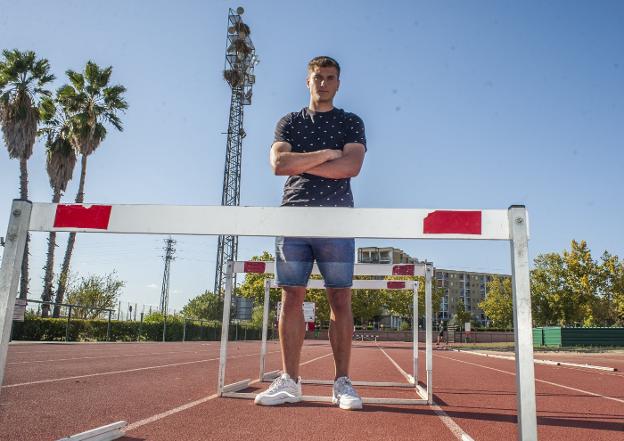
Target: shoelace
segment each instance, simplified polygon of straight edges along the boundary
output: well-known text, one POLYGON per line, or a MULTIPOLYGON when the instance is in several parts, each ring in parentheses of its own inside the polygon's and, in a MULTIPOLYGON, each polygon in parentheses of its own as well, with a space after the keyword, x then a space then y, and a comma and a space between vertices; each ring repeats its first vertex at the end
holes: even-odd
POLYGON ((340 381, 338 385, 338 389, 341 394, 346 395, 354 396, 358 396, 355 390, 352 386, 351 380, 347 378, 340 380, 340 381))
POLYGON ((281 386, 286 384, 288 380, 287 379, 280 376, 274 380, 269 388, 270 391, 273 391, 277 389, 281 386))

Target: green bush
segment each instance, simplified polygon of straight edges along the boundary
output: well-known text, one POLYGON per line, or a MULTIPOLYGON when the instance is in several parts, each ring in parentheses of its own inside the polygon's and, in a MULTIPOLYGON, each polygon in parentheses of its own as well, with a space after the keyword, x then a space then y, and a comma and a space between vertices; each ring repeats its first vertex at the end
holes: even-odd
MULTIPOLYGON (((26 316, 24 322, 13 322, 13 340, 43 341, 65 341, 67 318, 46 318, 26 316)), ((149 321, 140 322, 136 321, 110 321, 110 341, 162 341, 163 323, 161 317, 150 317, 149 321)), ((68 341, 107 341, 108 320, 94 320, 72 319, 69 324, 68 341)), ((220 321, 196 321, 188 320, 186 324, 186 330, 185 341, 197 341, 204 340, 215 341, 220 340, 221 326, 220 321)), ((256 340, 261 338, 261 329, 249 324, 230 324, 229 340, 239 339, 256 340)), ((184 333, 184 320, 179 317, 167 317, 166 330, 166 341, 182 341, 184 333)))

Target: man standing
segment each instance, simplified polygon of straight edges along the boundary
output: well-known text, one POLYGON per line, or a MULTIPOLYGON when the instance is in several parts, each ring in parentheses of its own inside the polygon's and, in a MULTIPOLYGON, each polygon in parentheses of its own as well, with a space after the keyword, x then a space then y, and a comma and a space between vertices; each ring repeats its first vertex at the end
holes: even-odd
MULTIPOLYGON (((358 116, 333 106, 333 99, 340 86, 340 66, 336 60, 322 55, 311 60, 308 65, 307 86, 310 92, 310 105, 298 112, 289 113, 278 122, 270 154, 270 162, 275 175, 288 176, 284 189, 282 206, 312 207, 354 207, 349 178, 357 176, 361 168, 366 150, 364 124, 358 116)), ((333 402, 343 409, 362 409, 362 400, 352 386, 349 374, 353 321, 351 306, 351 290, 353 275, 355 247, 353 238, 305 238, 277 237, 276 242, 276 282, 282 289, 282 307, 279 323, 279 331, 284 373, 264 392, 257 395, 254 403, 262 405, 274 405, 301 401, 301 380, 299 376, 300 354, 305 334, 302 308, 308 280, 315 260, 323 276, 331 311, 331 320, 329 334, 335 365, 335 380, 333 388, 333 402)))

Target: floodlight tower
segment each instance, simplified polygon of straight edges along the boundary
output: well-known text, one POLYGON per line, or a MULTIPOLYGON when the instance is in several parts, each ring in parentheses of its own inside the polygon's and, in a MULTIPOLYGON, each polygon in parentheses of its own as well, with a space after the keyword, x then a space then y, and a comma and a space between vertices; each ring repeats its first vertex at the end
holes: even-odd
MULTIPOLYGON (((235 10, 229 8, 225 65, 223 73, 224 78, 231 88, 231 102, 229 116, 222 199, 222 206, 240 206, 240 190, 242 147, 242 141, 245 136, 243 125, 243 106, 251 104, 252 88, 255 81, 254 68, 259 61, 255 53, 255 49, 250 38, 250 27, 242 21, 241 15, 245 12, 241 6, 235 10)), ((219 236, 214 289, 215 294, 223 295, 225 286, 224 274, 228 261, 237 259, 238 236, 219 236)))

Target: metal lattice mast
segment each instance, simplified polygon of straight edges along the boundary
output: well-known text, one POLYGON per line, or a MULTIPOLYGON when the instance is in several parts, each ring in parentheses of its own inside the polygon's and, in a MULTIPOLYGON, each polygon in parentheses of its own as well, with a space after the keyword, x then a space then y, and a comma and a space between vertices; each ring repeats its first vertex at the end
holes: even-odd
POLYGON ((160 309, 163 316, 163 341, 165 341, 166 333, 166 319, 168 311, 169 299, 170 275, 170 262, 175 259, 174 254, 176 250, 174 247, 176 241, 170 238, 165 240, 166 247, 165 250, 165 256, 163 256, 165 263, 161 292, 160 305, 160 309))
MULTIPOLYGON (((245 136, 243 125, 243 106, 251 104, 252 88, 255 81, 254 68, 259 61, 255 53, 255 49, 249 37, 251 28, 243 22, 241 16, 245 11, 240 7, 235 10, 230 9, 228 16, 228 28, 224 75, 225 79, 231 87, 231 100, 229 118, 222 199, 221 204, 225 206, 240 206, 240 191, 242 148, 242 141, 245 136)), ((224 273, 228 261, 237 259, 238 236, 219 236, 216 267, 214 292, 222 296, 225 286, 224 273)))

